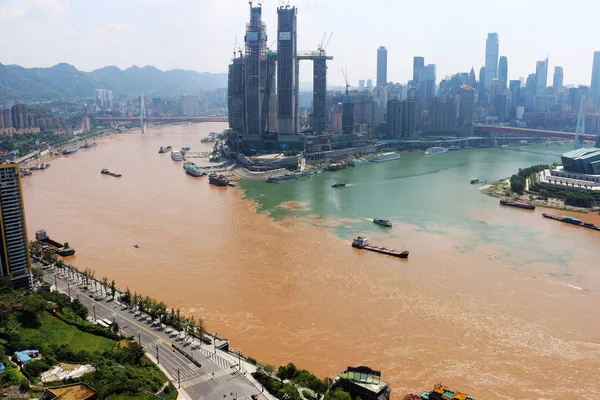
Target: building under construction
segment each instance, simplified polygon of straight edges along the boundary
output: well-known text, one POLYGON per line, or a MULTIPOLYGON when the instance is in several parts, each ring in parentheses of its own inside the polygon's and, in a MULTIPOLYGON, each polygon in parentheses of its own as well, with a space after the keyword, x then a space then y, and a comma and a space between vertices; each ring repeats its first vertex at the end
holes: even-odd
MULTIPOLYGON (((254 6, 250 1, 250 20, 247 24, 244 42, 245 50, 234 51, 234 58, 229 67, 228 88, 229 126, 233 133, 232 146, 242 152, 254 152, 258 151, 277 152, 289 150, 306 151, 308 143, 316 136, 325 134, 328 129, 327 76, 327 61, 334 58, 326 55, 325 49, 330 38, 325 42, 325 36, 316 51, 297 53, 297 9, 288 5, 278 7, 277 53, 267 48, 266 26, 262 19, 262 5, 254 6), (306 129, 299 135, 299 65, 302 60, 313 61, 313 116, 311 129, 306 129)), ((352 126, 348 125, 345 133, 353 133, 353 118, 352 126)))

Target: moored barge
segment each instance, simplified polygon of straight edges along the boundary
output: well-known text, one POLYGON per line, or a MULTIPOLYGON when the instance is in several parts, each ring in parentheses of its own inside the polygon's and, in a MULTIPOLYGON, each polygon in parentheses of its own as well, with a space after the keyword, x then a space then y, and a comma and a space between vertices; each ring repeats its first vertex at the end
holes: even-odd
POLYGON ((510 206, 529 210, 535 210, 535 205, 529 203, 517 201, 513 201, 507 200, 502 199, 501 201, 500 199, 500 205, 510 206))
POLYGON ((600 226, 590 223, 581 221, 580 219, 568 216, 564 216, 560 217, 553 214, 546 213, 542 213, 542 216, 546 218, 558 221, 569 224, 586 228, 598 231, 600 231, 600 226))

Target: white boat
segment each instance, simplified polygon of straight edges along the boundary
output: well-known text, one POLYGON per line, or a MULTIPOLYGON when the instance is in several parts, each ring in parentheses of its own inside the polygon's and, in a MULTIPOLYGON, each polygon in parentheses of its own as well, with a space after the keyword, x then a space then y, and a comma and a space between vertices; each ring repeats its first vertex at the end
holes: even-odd
POLYGON ((432 148, 428 148, 425 152, 426 155, 433 155, 442 154, 448 152, 448 149, 441 147, 430 147, 432 148))
POLYGON ((172 150, 171 153, 171 157, 173 161, 181 161, 183 160, 183 156, 181 151, 177 150, 172 150))
POLYGON ((364 158, 357 158, 359 159, 354 159, 349 162, 349 166, 351 167, 355 167, 368 164, 369 162, 364 158))
POLYGON ((371 160, 374 162, 384 162, 399 159, 400 157, 401 156, 394 152, 385 152, 387 153, 382 153, 377 155, 376 157, 371 160))

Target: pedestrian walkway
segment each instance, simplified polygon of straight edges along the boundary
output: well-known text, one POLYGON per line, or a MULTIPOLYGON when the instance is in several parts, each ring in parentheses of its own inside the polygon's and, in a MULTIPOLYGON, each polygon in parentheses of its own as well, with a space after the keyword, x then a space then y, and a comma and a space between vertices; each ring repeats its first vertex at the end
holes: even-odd
POLYGON ((185 381, 181 382, 181 387, 185 389, 185 388, 214 379, 217 379, 221 377, 225 376, 229 374, 232 375, 237 374, 237 370, 228 369, 224 369, 217 372, 210 374, 212 373, 201 375, 202 376, 192 378, 185 381))

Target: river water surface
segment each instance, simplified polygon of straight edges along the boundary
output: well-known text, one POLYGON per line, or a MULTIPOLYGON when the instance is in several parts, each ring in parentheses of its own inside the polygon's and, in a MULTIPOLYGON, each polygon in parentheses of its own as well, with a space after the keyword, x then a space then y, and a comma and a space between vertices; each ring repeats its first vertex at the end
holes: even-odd
MULTIPOLYGON (((540 146, 523 148, 551 155, 496 149, 465 150, 436 156, 402 152, 401 160, 349 169, 273 186, 260 181, 242 182, 241 189, 213 187, 203 178, 192 178, 167 154, 157 154, 159 146, 192 146, 192 151, 206 151, 210 146, 199 141, 211 131, 224 129, 223 123, 149 127, 147 135, 124 134, 98 140, 99 146, 51 161, 52 167, 23 180, 29 236, 43 228, 56 240, 69 242, 78 252, 66 262, 96 270, 96 276, 117 280, 117 285, 158 299, 204 319, 209 330, 229 338, 232 346, 264 363, 279 365, 290 361, 321 376, 333 376, 349 365, 367 365, 383 372, 383 378, 391 382, 395 399, 410 391, 419 392, 440 382, 478 398, 518 399, 600 398, 598 379, 600 375, 600 233, 541 218, 542 209, 532 212, 498 206, 498 200, 481 194, 470 178, 490 181, 511 175, 520 167, 553 162, 568 148, 540 146), (401 260, 350 248, 351 238, 366 233, 373 243, 410 250, 410 259, 401 260), (373 217, 388 217, 395 223, 391 231, 372 224, 373 217), (99 174, 104 167, 124 175, 119 179, 99 174), (330 184, 343 179, 349 186, 333 189, 330 184)), ((600 224, 598 214, 585 214, 581 219, 600 224)))

